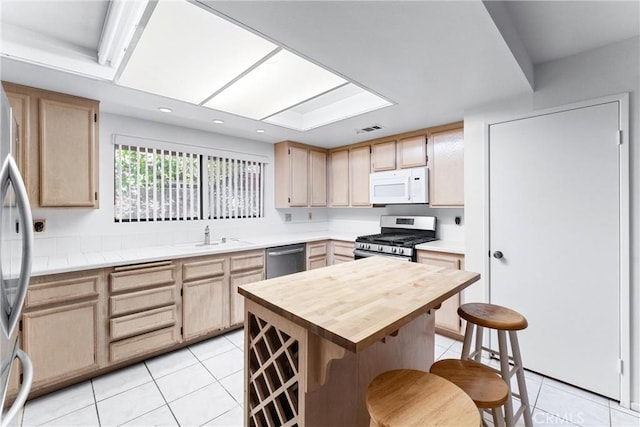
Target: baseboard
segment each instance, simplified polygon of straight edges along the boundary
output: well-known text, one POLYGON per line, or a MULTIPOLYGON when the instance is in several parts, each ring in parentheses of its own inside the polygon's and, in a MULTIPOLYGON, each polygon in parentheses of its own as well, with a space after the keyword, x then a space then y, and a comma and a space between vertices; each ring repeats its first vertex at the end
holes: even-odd
POLYGON ((640 402, 631 402, 630 406, 632 410, 637 411, 635 412, 640 412, 640 402))

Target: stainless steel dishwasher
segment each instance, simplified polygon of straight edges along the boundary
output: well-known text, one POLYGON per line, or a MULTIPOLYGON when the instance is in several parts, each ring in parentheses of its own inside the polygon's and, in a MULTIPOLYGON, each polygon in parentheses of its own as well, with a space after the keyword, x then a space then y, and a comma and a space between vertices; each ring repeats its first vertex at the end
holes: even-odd
POLYGON ((294 273, 304 271, 305 269, 305 243, 266 248, 266 278, 268 279, 294 273))

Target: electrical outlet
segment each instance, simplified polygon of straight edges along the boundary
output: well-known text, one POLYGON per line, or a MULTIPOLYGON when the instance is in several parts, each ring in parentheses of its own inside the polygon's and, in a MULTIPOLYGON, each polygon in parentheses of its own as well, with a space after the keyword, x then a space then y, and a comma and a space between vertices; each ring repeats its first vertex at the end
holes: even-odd
POLYGON ((33 222, 33 226, 34 230, 36 233, 43 232, 45 231, 46 225, 46 220, 44 219, 34 219, 33 222))
POLYGON ((312 220, 313 219, 313 215, 312 212, 308 212, 308 220, 312 220))
POLYGON ((285 213, 285 218, 284 216, 285 222, 291 222, 292 218, 292 217, 291 213, 285 213))

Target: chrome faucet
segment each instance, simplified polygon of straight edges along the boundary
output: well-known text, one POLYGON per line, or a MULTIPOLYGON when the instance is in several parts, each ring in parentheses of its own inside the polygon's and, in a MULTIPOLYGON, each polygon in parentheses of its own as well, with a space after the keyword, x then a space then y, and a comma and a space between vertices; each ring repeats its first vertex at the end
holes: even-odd
POLYGON ((204 235, 204 245, 210 245, 210 230, 208 224, 205 228, 204 235))

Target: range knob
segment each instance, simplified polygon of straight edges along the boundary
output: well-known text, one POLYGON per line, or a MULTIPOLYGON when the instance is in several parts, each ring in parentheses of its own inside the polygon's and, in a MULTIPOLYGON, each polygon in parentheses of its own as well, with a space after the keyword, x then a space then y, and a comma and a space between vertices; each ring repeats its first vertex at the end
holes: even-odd
POLYGON ((395 254, 397 250, 398 249, 394 247, 393 249, 392 247, 392 253, 394 253, 395 254))
POLYGON ((368 251, 371 247, 371 245, 369 244, 368 245, 367 243, 366 248, 368 251))
POLYGON ((403 248, 399 248, 398 253, 400 254, 404 254, 404 250, 403 248))
POLYGON ((383 249, 382 245, 379 245, 378 247, 378 251, 381 252, 383 251, 383 249))

